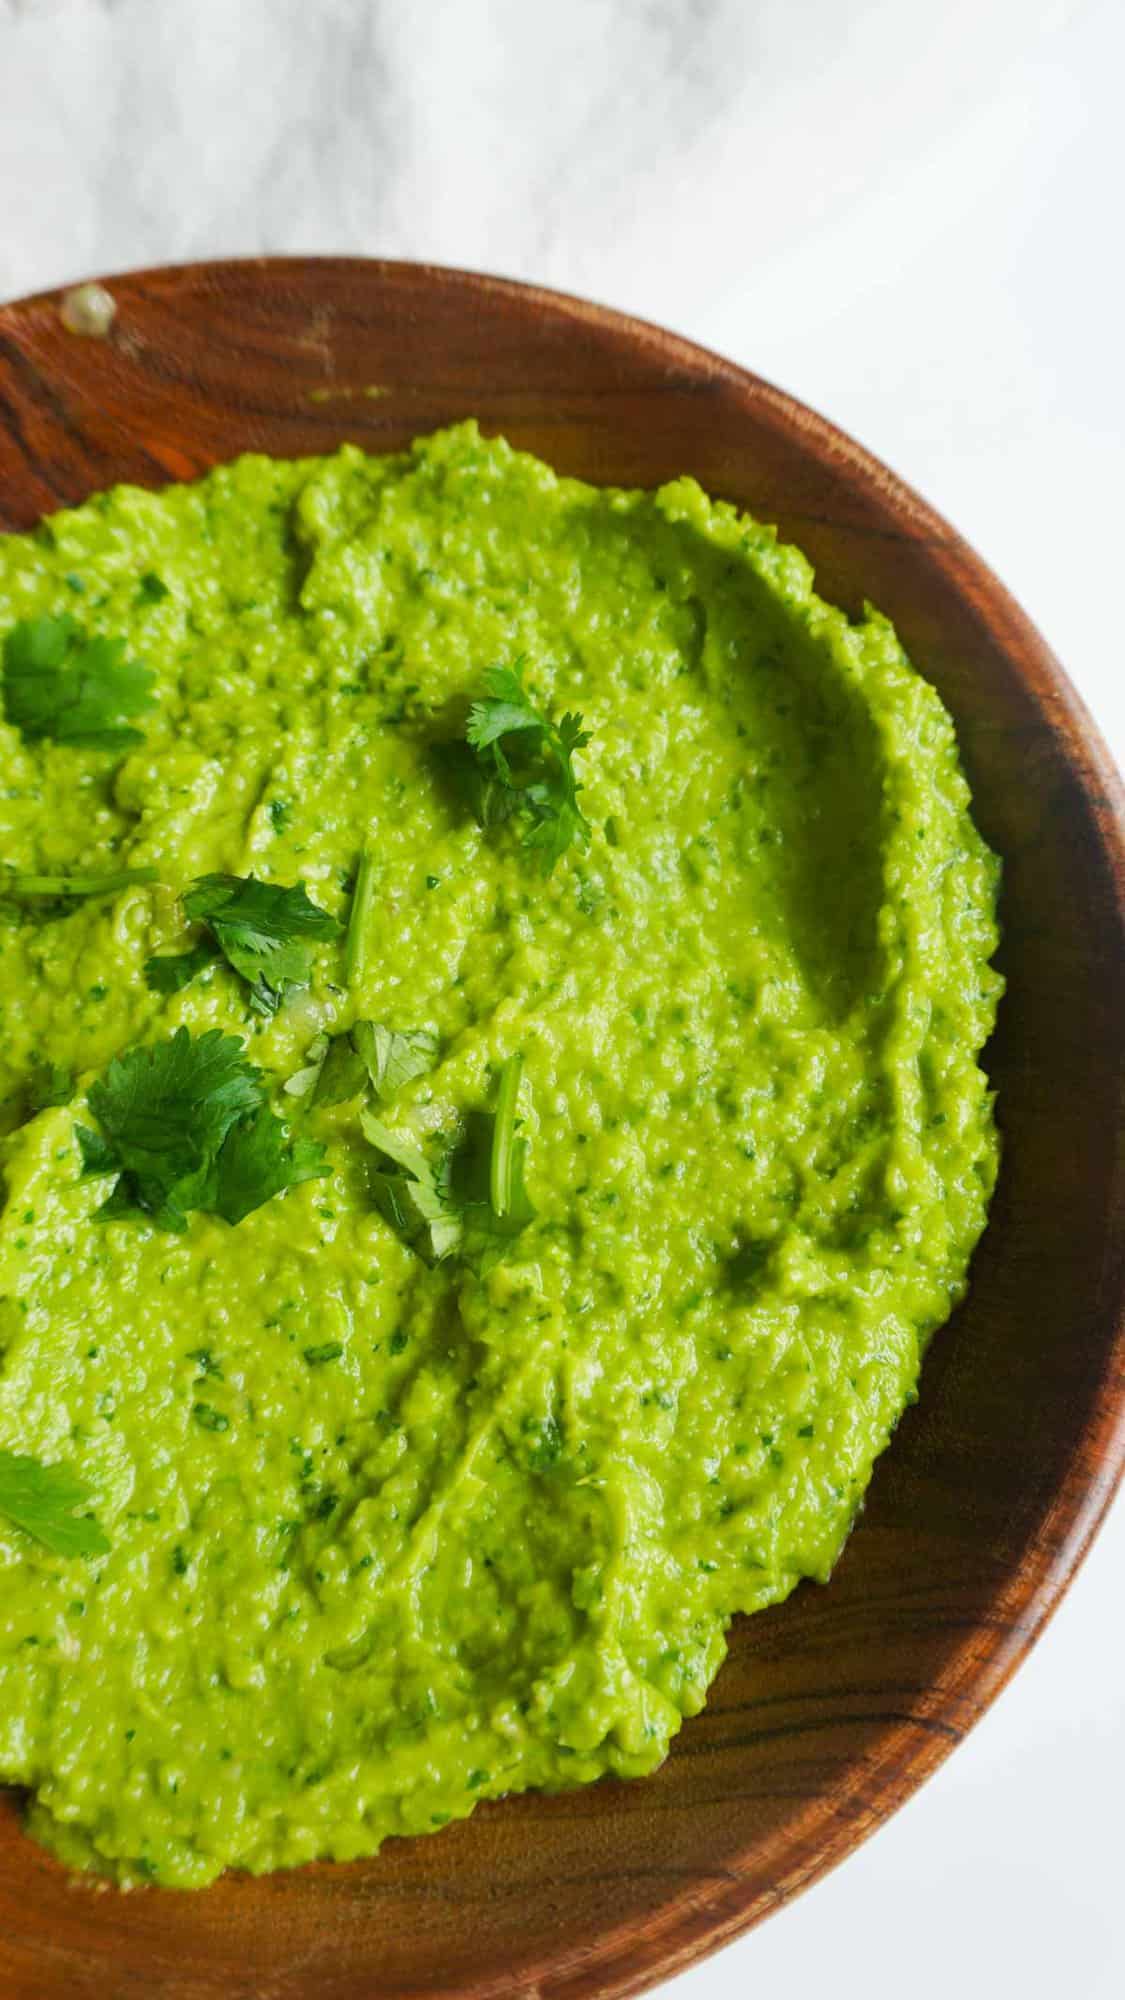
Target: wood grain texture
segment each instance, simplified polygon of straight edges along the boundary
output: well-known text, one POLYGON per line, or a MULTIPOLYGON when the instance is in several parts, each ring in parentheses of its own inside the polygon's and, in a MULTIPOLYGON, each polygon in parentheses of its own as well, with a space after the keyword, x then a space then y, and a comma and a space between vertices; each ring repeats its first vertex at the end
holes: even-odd
POLYGON ((179 268, 108 281, 120 310, 107 342, 67 334, 53 294, 0 309, 0 528, 17 529, 120 478, 151 485, 192 476, 241 451, 321 452, 348 438, 377 451, 466 414, 585 479, 651 484, 682 471, 778 525, 814 557, 821 592, 855 610, 866 596, 886 610, 956 716, 983 833, 1005 858, 1003 969, 1010 984, 990 1054, 1005 1148, 1000 1185, 966 1305, 933 1345, 922 1392, 878 1470, 865 1514, 831 1583, 737 1626, 706 1713, 686 1726, 665 1769, 646 1782, 500 1803, 422 1843, 391 1843, 375 1862, 224 1881, 196 1896, 149 1889, 127 1897, 72 1880, 21 1834, 16 1801, 0 1813, 0 1985, 7 2000, 429 2000, 572 1999, 632 1994, 745 1929, 846 1854, 916 1788, 992 1700, 1052 1612, 1115 1489, 1125 1457, 1125 1159, 1125 824, 1117 775, 1073 691, 1018 607, 949 526, 847 438, 772 387, 669 334, 557 295, 445 270, 350 260, 281 260, 179 268))

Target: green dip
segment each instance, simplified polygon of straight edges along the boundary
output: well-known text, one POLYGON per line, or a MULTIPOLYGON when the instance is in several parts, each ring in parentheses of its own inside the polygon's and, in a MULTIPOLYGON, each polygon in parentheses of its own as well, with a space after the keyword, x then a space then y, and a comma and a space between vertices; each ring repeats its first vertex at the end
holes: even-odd
POLYGON ((29 1789, 31 1830, 66 1860, 130 1882, 199 1886, 230 1865, 256 1870, 372 1854, 388 1835, 433 1831, 488 1796, 651 1773, 718 1671, 730 1622, 832 1573, 879 1455, 916 1389, 925 1343, 961 1296, 996 1172, 991 1095, 977 1058, 994 1020, 997 864, 973 827, 950 718, 877 613, 857 624, 818 599, 803 555, 683 478, 652 494, 593 489, 465 423, 395 455, 284 463, 253 456, 157 494, 122 487, 0 542, 0 632, 47 613, 125 642, 157 677, 137 742, 115 750, 33 740, 3 721, 3 865, 54 876, 153 867, 159 879, 72 904, 0 902, 0 1077, 6 1205, 0 1230, 0 1448, 70 1468, 85 1484, 110 1552, 61 1557, 0 1514, 0 1779, 29 1789), (92 1122, 84 1096, 115 1054, 185 1026, 241 1034, 292 1128, 325 1144, 330 1176, 288 1189, 233 1226, 199 1212, 178 1235, 140 1215, 98 1218, 107 1180, 82 1174, 74 1127, 92 1122), (363 1019, 436 1037, 437 1062, 377 1107, 386 1127, 425 1146, 493 1104, 503 1063, 520 1051, 531 1221, 497 1259, 427 1261, 379 1209, 355 1101, 319 1108, 283 1091, 317 1035, 363 1019), (591 740, 574 758, 592 836, 542 874, 511 821, 484 830, 447 779, 434 745, 460 737, 485 670, 517 660, 547 714, 580 711, 591 740), (295 884, 346 926, 358 854, 372 851, 369 933, 362 972, 346 983, 344 935, 312 947, 312 977, 268 1017, 222 959, 170 996, 145 985, 145 958, 191 944, 178 895, 209 871, 295 884), (44 1063, 75 1073, 74 1101, 32 1110, 44 1063))

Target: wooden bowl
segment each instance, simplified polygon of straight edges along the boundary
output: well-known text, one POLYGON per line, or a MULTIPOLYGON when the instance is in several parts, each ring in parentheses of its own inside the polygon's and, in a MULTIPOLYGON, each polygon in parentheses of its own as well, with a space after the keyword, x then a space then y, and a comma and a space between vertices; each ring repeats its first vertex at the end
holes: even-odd
POLYGON ((246 449, 286 455, 327 451, 348 438, 379 452, 467 413, 587 480, 652 484, 682 471, 779 526, 815 559, 821 592, 853 609, 867 596, 892 616, 915 661, 955 714, 982 831, 1005 859, 1003 969, 1010 984, 989 1058, 1004 1135, 1004 1169, 967 1303, 933 1345, 921 1395, 878 1469, 865 1514, 828 1589, 805 1585, 787 1605, 738 1623, 706 1713, 686 1725, 664 1770, 645 1782, 491 1804, 430 1840, 391 1843, 376 1861, 222 1882, 194 1896, 152 1889, 126 1896, 74 1880, 21 1833, 17 1800, 0 1812, 0 1985, 7 1999, 212 2000, 536 1995, 545 2000, 632 1994, 738 1934, 846 1854, 921 1784, 991 1701, 1051 1615, 1112 1496, 1125 1458, 1122 1100, 1125 1080, 1125 853, 1120 783, 1088 717, 1042 641, 985 566, 927 505, 828 423, 758 379, 665 332, 571 299, 486 278, 406 264, 304 259, 201 265, 109 280, 119 311, 108 340, 67 333, 52 294, 0 310, 0 528, 17 529, 112 482, 187 479, 246 449))

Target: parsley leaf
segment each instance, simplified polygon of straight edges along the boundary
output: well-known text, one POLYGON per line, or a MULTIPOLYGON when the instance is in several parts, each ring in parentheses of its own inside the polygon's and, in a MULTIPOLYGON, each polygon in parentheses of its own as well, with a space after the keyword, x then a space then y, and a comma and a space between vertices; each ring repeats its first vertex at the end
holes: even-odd
POLYGON ((124 639, 88 636, 72 617, 65 615, 20 621, 8 632, 4 645, 3 701, 6 716, 28 742, 48 737, 65 744, 114 749, 140 740, 140 732, 126 720, 151 706, 152 673, 139 661, 127 658, 124 639))
POLYGON ((265 1104, 262 1072, 246 1061, 243 1040, 215 1029, 195 1038, 182 1026, 167 1040, 129 1050, 111 1062, 103 1078, 91 1086, 87 1102, 101 1130, 76 1127, 85 1174, 119 1175, 101 1213, 109 1218, 140 1212, 165 1229, 183 1232, 189 1211, 206 1210, 235 1223, 284 1188, 326 1172, 322 1148, 303 1141, 291 1144, 286 1129, 265 1104))
POLYGON ((78 1518, 76 1510, 87 1503, 90 1497, 85 1483, 70 1467, 60 1464, 45 1465, 35 1457, 0 1449, 0 1513, 54 1554, 66 1557, 106 1554, 111 1545, 98 1524, 89 1514, 78 1518))
MULTIPOLYGON (((183 907, 188 920, 204 922, 212 934, 214 947, 250 986, 250 1002, 255 1011, 267 1015, 275 1013, 290 987, 308 983, 311 957, 305 939, 320 940, 336 936, 340 928, 335 918, 310 901, 302 882, 288 887, 227 874, 213 874, 198 879, 183 896, 183 907)), ((213 952, 202 944, 186 954, 159 955, 146 961, 145 978, 152 991, 175 992, 197 975, 213 952)))
POLYGON ((0 877, 0 896, 20 901, 42 899, 76 900, 115 894, 134 884, 155 882, 160 874, 156 867, 125 868, 100 875, 38 875, 13 872, 0 877))
POLYGON ((574 771, 573 756, 591 740, 580 715, 567 712, 556 726, 535 704, 524 682, 522 658, 509 667, 492 666, 484 675, 484 694, 470 707, 465 740, 475 757, 478 774, 477 794, 472 802, 480 823, 486 828, 515 813, 523 819, 522 843, 536 854, 543 874, 548 874, 571 845, 587 846, 591 829, 578 803, 579 784, 574 771))

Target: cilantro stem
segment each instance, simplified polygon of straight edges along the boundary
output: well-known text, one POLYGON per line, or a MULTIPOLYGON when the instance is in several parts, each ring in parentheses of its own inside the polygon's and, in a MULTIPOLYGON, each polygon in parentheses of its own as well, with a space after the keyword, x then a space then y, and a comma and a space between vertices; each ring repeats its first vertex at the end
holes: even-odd
POLYGON ((374 856, 370 846, 365 846, 360 855, 348 924, 345 947, 345 982, 350 988, 362 979, 366 964, 369 921, 375 892, 374 856))
POLYGON ((522 1053, 516 1052, 506 1060, 501 1070, 490 1160, 490 1204, 496 1217, 501 1220, 506 1219, 513 1211, 513 1182, 518 1101, 523 1062, 522 1053))
POLYGON ((142 867, 98 875, 55 876, 24 874, 0 875, 0 895, 19 898, 89 897, 112 894, 134 884, 156 882, 160 877, 156 867, 142 867))

